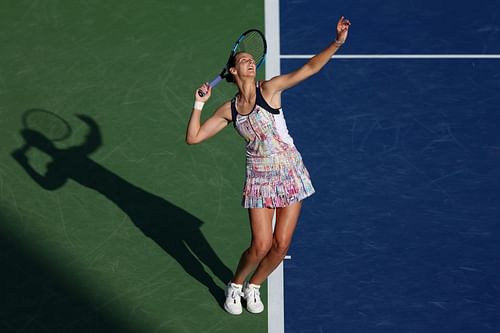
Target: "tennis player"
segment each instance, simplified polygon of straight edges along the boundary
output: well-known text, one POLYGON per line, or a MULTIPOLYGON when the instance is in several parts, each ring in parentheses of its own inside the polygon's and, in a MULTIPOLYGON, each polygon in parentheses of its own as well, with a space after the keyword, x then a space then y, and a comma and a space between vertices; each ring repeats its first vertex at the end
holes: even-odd
POLYGON ((243 252, 234 276, 226 288, 225 310, 231 314, 237 315, 242 313, 241 297, 246 301, 247 310, 252 313, 261 313, 264 309, 259 290, 260 286, 281 262, 289 249, 301 209, 302 201, 315 192, 308 173, 288 131, 281 107, 281 95, 283 91, 294 86, 320 71, 346 40, 351 22, 341 16, 336 27, 336 40, 300 68, 287 74, 277 76, 267 81, 256 82, 256 62, 249 53, 240 52, 231 58, 228 66, 230 75, 225 79, 236 84, 238 91, 235 97, 221 106, 202 124, 200 118, 204 103, 211 97, 211 87, 206 83, 195 91, 195 102, 187 128, 186 139, 187 144, 198 144, 213 136, 232 122, 236 130, 246 141, 246 177, 243 193, 242 205, 248 209, 252 236, 250 247, 243 252), (272 227, 273 213, 277 212, 274 233, 272 227), (199 89, 205 94, 200 98, 199 89))

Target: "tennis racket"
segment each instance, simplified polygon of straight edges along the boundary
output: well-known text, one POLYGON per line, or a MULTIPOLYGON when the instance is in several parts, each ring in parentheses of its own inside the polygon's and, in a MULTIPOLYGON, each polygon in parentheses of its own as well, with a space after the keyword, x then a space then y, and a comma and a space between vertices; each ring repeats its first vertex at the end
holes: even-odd
MULTIPOLYGON (((237 53, 242 52, 249 53, 254 58, 256 65, 257 70, 264 62, 267 51, 267 44, 264 36, 262 32, 256 29, 251 29, 244 32, 238 39, 234 44, 229 55, 228 60, 219 75, 209 83, 209 86, 213 88, 222 80, 228 75, 230 75, 229 70, 229 62, 232 57, 237 53)), ((198 89, 198 95, 202 97, 206 94, 202 91, 198 89)))

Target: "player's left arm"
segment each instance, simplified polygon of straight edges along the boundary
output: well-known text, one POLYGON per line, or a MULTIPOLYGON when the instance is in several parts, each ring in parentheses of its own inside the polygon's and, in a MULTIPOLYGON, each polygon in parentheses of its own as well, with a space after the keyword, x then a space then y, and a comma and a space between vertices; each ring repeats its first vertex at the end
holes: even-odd
POLYGON ((350 21, 342 16, 339 20, 336 27, 337 33, 335 41, 322 51, 313 57, 304 65, 298 69, 290 73, 277 76, 262 84, 262 88, 268 96, 272 96, 294 86, 315 74, 321 70, 326 65, 330 59, 347 39, 348 31, 351 24, 350 21))

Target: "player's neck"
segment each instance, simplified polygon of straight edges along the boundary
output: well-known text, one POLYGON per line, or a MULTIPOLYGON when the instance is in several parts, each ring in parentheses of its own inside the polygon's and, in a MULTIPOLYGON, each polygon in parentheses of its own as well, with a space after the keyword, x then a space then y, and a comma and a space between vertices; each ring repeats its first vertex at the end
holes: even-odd
POLYGON ((252 103, 255 101, 256 91, 256 84, 254 80, 252 79, 253 80, 249 80, 241 81, 239 85, 239 96, 241 101, 244 102, 252 103))

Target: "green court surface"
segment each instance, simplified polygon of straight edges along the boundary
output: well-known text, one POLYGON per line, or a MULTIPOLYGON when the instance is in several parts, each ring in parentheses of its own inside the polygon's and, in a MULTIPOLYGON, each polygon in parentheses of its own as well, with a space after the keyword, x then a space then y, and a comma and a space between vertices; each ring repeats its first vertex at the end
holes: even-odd
MULTIPOLYGON (((0 112, 0 254, 2 266, 0 332, 267 332, 267 316, 245 313, 237 318, 226 314, 220 306, 223 287, 250 238, 246 212, 240 205, 244 168, 244 143, 230 126, 207 143, 191 147, 184 143, 185 128, 198 85, 213 78, 225 61, 232 43, 242 31, 254 27, 263 29, 263 1, 201 1, 197 0, 97 1, 20 1, 1 1, 0 112)), ((234 87, 224 83, 217 87, 203 114, 207 117, 211 109, 232 96, 234 87)))

